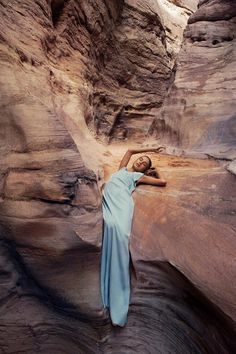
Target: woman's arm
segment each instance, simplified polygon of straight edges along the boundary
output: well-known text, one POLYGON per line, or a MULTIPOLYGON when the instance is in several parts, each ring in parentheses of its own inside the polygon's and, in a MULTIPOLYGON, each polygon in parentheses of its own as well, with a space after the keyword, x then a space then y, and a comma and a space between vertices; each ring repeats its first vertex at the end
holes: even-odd
POLYGON ((161 178, 160 179, 158 178, 153 177, 144 175, 138 179, 137 184, 142 183, 151 185, 162 186, 166 186, 167 182, 167 181, 161 178))
POLYGON ((157 148, 148 148, 132 149, 128 149, 122 159, 119 166, 119 169, 128 165, 129 162, 132 155, 134 154, 146 152, 159 152, 166 147, 162 146, 161 146, 157 148))
POLYGON ((121 161, 118 169, 122 169, 120 168, 127 166, 133 153, 132 150, 127 150, 121 161))

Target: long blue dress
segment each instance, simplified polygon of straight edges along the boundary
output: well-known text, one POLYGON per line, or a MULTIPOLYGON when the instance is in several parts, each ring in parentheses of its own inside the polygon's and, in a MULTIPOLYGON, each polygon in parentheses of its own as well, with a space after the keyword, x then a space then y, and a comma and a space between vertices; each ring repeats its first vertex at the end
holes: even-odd
POLYGON ((112 323, 122 326, 126 325, 130 296, 130 284, 129 261, 129 239, 131 231, 134 207, 134 202, 132 197, 132 193, 136 186, 137 180, 145 174, 141 172, 129 172, 125 166, 118 171, 112 174, 105 185, 103 192, 102 204, 103 214, 103 235, 102 246, 101 269, 101 291, 103 306, 109 308, 112 323))

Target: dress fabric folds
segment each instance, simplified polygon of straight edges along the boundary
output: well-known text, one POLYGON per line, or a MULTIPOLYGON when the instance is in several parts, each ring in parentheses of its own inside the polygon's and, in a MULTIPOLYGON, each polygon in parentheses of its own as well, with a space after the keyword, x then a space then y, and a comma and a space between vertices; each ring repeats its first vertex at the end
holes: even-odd
POLYGON ((130 298, 129 247, 129 240, 131 231, 134 207, 134 202, 132 197, 132 193, 136 186, 137 180, 145 174, 141 172, 129 172, 125 166, 118 171, 112 174, 107 182, 103 191, 102 205, 103 213, 103 231, 102 246, 101 267, 100 278, 101 292, 103 307, 109 309, 112 323, 122 326, 126 325, 130 298))

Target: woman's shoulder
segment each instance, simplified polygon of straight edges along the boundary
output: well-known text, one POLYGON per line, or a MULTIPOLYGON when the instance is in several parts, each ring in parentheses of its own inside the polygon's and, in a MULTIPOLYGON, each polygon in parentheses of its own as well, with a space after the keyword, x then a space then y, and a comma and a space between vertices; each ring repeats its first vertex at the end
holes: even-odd
POLYGON ((115 175, 123 172, 127 170, 127 167, 123 167, 113 172, 112 175, 115 175))

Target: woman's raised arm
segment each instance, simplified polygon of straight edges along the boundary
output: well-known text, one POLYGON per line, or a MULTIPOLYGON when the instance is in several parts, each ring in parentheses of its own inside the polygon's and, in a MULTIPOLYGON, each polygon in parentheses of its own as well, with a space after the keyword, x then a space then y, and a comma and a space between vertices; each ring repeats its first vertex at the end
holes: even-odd
POLYGON ((137 182, 137 184, 142 183, 151 185, 162 186, 166 186, 167 182, 167 181, 161 178, 157 178, 149 176, 143 175, 142 178, 141 176, 137 182))
POLYGON ((130 159, 133 154, 132 150, 128 149, 123 157, 121 161, 118 169, 122 169, 120 168, 127 166, 129 161, 130 161, 130 159))
POLYGON ((129 162, 132 155, 135 154, 149 152, 155 152, 157 153, 166 148, 164 147, 166 146, 161 146, 157 148, 146 148, 132 149, 128 149, 122 159, 119 166, 119 169, 128 165, 129 162))

